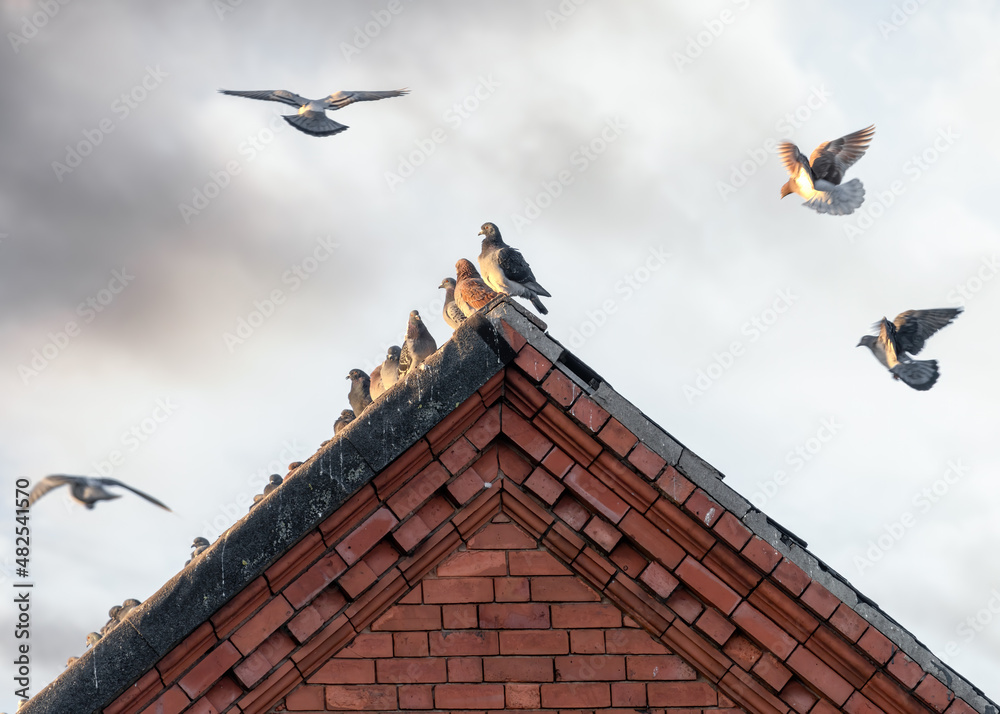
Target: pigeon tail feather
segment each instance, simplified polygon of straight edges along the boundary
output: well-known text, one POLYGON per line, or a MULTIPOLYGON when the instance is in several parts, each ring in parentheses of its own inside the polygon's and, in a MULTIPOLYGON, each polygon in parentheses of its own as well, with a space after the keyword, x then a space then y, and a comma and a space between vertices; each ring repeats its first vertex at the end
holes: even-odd
POLYGON ((820 180, 815 183, 816 195, 802 204, 820 213, 835 215, 849 215, 862 205, 865 197, 865 192, 862 182, 858 179, 853 179, 845 184, 836 185, 820 180))
POLYGON ((345 131, 349 127, 329 119, 323 112, 306 111, 301 114, 287 115, 282 115, 283 119, 298 130, 313 136, 329 136, 345 131))
POLYGON ((547 309, 536 295, 529 297, 532 304, 539 313, 544 315, 549 313, 547 309))
POLYGON ((907 362, 901 362, 895 365, 890 371, 907 385, 919 391, 925 391, 933 387, 939 376, 937 360, 914 360, 907 362))

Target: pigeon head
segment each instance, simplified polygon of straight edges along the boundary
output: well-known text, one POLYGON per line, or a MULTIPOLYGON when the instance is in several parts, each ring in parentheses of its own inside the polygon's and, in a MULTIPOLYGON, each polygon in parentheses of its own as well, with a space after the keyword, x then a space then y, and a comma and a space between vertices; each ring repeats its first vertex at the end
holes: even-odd
POLYGON ((355 417, 355 413, 350 409, 346 409, 341 411, 340 419, 348 419, 353 420, 355 417))
POLYGON ((389 347, 387 351, 387 358, 391 361, 398 361, 400 357, 401 351, 401 347, 393 345, 389 347))
POLYGON ((877 340, 877 337, 872 335, 866 335, 862 336, 859 342, 856 346, 865 346, 870 349, 874 349, 874 346, 877 340))
POLYGON ((86 637, 86 639, 88 646, 93 646, 101 639, 101 635, 96 632, 90 632, 86 637))
POLYGON ((478 235, 484 236, 487 241, 500 241, 502 240, 500 232, 496 225, 488 221, 481 226, 481 230, 478 235))
POLYGON ((417 310, 412 310, 409 316, 406 334, 407 338, 414 339, 420 334, 422 324, 422 320, 417 310))
POLYGON ((136 607, 141 604, 139 600, 134 598, 129 598, 131 599, 126 599, 123 603, 123 608, 136 607))
POLYGON ((109 609, 109 618, 115 619, 123 607, 119 605, 116 605, 109 609))
POLYGON ((196 537, 192 543, 192 547, 196 547, 207 546, 211 544, 206 538, 202 537, 196 537))
POLYGON ((353 369, 348 373, 347 379, 353 382, 361 381, 362 382, 369 382, 370 380, 369 375, 362 370, 358 369, 353 369))
POLYGON ((444 278, 439 286, 439 289, 452 289, 452 290, 456 287, 456 283, 455 279, 448 277, 444 278))
POLYGON ((269 483, 276 486, 281 485, 283 481, 283 477, 278 474, 272 474, 269 478, 269 483))
POLYGON ((456 262, 456 271, 458 280, 470 279, 476 279, 480 278, 480 274, 469 260, 463 258, 456 262))

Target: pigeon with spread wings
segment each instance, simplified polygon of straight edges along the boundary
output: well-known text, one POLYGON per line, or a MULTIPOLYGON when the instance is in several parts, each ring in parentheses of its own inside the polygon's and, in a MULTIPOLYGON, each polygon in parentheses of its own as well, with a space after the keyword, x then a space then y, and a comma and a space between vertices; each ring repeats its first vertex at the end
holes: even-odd
POLYGON ((239 91, 219 89, 220 94, 284 103, 298 108, 297 114, 289 115, 281 115, 283 119, 298 130, 313 136, 330 136, 345 130, 350 127, 331 120, 325 112, 337 110, 355 102, 376 100, 404 95, 408 93, 408 89, 381 91, 340 91, 320 99, 308 99, 289 91, 283 90, 239 91))
POLYGON ((120 498, 121 494, 110 493, 104 486, 115 486, 124 488, 138 495, 152 503, 166 510, 171 511, 166 505, 149 495, 118 480, 110 478, 98 478, 64 475, 48 475, 37 483, 29 495, 28 502, 29 507, 36 501, 50 491, 64 485, 69 485, 71 497, 91 510, 98 501, 120 498))
POLYGON ((939 376, 937 360, 914 360, 909 356, 919 353, 930 336, 952 322, 962 311, 962 307, 922 310, 908 310, 901 313, 891 323, 885 316, 877 325, 879 334, 862 336, 857 346, 866 346, 883 365, 897 378, 916 390, 925 391, 933 387, 939 376))
POLYGON ((801 153, 796 145, 786 141, 779 144, 778 153, 790 177, 781 189, 781 198, 796 192, 805 200, 804 205, 820 213, 835 215, 847 215, 852 213, 863 203, 865 194, 864 188, 859 178, 841 184, 845 172, 864 155, 874 135, 875 127, 874 125, 831 141, 825 142, 817 147, 808 159, 801 153))

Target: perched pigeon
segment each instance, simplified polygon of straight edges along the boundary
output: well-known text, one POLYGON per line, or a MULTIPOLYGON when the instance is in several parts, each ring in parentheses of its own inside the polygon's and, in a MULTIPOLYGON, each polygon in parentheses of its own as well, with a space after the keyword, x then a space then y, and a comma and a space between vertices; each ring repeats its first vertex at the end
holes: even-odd
POLYGON ((435 341, 428 331, 417 310, 412 310, 409 316, 405 339, 400 353, 398 375, 400 379, 421 366, 425 359, 438 349, 435 341))
POLYGON ((378 364, 369 375, 369 387, 370 395, 373 401, 382 395, 385 391, 382 383, 381 376, 382 365, 378 364))
POLYGON ((76 662, 79 658, 74 656, 70 656, 67 661, 66 666, 67 667, 71 666, 72 664, 76 662))
POLYGON ((376 100, 404 95, 408 93, 408 89, 386 91, 339 91, 321 99, 311 100, 285 90, 244 91, 218 90, 223 94, 284 103, 298 108, 298 113, 291 115, 281 115, 284 120, 297 129, 313 136, 326 136, 333 135, 350 128, 326 117, 326 111, 337 110, 355 102, 376 100))
POLYGON ((334 430, 335 436, 337 435, 348 425, 355 419, 355 413, 349 409, 345 409, 337 419, 334 425, 334 430))
POLYGON ((122 609, 122 605, 116 605, 109 609, 109 619, 101 629, 99 633, 102 637, 115 626, 119 623, 119 614, 122 609))
POLYGON ((388 348, 386 358, 381 366, 380 374, 382 382, 383 391, 387 391, 398 381, 399 375, 399 364, 401 353, 401 347, 393 345, 388 348))
POLYGON ((272 474, 269 478, 269 483, 263 488, 263 496, 267 496, 281 485, 284 479, 278 474, 272 474))
POLYGON ((119 622, 123 621, 128 613, 133 609, 137 607, 141 604, 141 601, 133 598, 125 600, 122 604, 122 608, 118 614, 118 618, 119 622))
POLYGON ((193 550, 191 557, 185 562, 185 567, 210 546, 210 542, 205 538, 200 536, 195 538, 191 546, 193 550))
POLYGON ((468 317, 500 295, 493 290, 484 282, 479 273, 470 261, 463 258, 456 262, 457 281, 454 295, 456 304, 461 312, 468 317))
POLYGON ((86 636, 87 646, 92 647, 103 638, 101 634, 97 632, 91 632, 86 636))
POLYGON ((454 330, 458 328, 462 322, 466 319, 465 315, 455 302, 455 296, 456 280, 447 276, 441 283, 438 289, 445 289, 446 293, 445 302, 443 308, 443 316, 447 324, 454 330))
POLYGON ((356 416, 360 416, 365 409, 372 403, 370 392, 370 376, 359 369, 352 369, 349 373, 347 379, 351 381, 351 386, 348 397, 353 410, 356 416))
POLYGON ((919 353, 928 338, 940 329, 949 324, 963 311, 961 307, 923 310, 910 310, 900 313, 892 323, 885 316, 878 324, 878 336, 866 335, 861 338, 857 346, 867 346, 875 356, 893 375, 914 389, 922 391, 929 390, 936 382, 939 376, 937 360, 914 360, 909 356, 919 353))
POLYGON ((482 248, 478 261, 484 281, 495 291, 528 299, 539 313, 546 315, 548 311, 540 301, 539 296, 551 297, 550 293, 537 283, 529 265, 518 250, 505 244, 497 227, 492 223, 488 222, 482 225, 479 235, 483 235, 482 248))
POLYGON ((806 201, 804 205, 818 212, 836 215, 849 215, 863 203, 865 192, 861 181, 857 179, 841 184, 845 172, 864 155, 872 139, 875 129, 873 125, 866 128, 818 146, 808 160, 794 144, 786 141, 779 144, 778 153, 791 178, 781 187, 781 198, 795 192, 806 201))
POLYGON ((72 498, 91 510, 98 501, 120 498, 120 494, 114 494, 106 490, 104 486, 119 486, 131 491, 167 511, 172 511, 165 504, 145 493, 115 479, 107 478, 97 478, 63 475, 51 475, 43 478, 33 489, 29 495, 29 507, 36 501, 51 490, 63 485, 69 484, 72 498))

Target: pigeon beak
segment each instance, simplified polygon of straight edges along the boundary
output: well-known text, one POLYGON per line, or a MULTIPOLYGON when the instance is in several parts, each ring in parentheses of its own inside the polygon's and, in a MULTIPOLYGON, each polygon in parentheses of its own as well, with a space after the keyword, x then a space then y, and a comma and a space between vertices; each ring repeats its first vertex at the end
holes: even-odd
POLYGON ((485 233, 482 229, 477 235, 485 235, 485 233))

